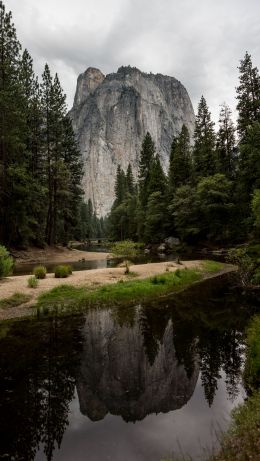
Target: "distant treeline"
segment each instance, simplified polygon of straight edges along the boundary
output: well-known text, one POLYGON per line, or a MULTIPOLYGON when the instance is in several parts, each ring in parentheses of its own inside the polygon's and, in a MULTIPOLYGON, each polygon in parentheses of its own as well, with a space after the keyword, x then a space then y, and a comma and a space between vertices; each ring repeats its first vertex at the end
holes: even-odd
POLYGON ((100 223, 93 212, 91 203, 85 204, 82 199, 83 193, 81 186, 83 167, 80 153, 75 139, 71 121, 67 113, 66 100, 57 75, 52 77, 47 63, 40 83, 33 70, 33 61, 27 50, 23 50, 17 38, 11 12, 7 13, 2 1, 0 1, 0 242, 8 246, 25 246, 29 244, 40 245, 58 243, 66 244, 70 240, 91 237, 91 232, 99 232, 100 223), (88 223, 84 222, 86 213, 89 219, 88 223))
POLYGON ((170 154, 169 168, 166 176, 163 170, 151 136, 148 132, 143 141, 139 164, 138 179, 135 183, 130 164, 126 173, 118 166, 115 188, 116 198, 107 225, 109 235, 113 240, 130 239, 152 243, 160 242, 167 236, 177 236, 183 241, 194 243, 201 241, 210 241, 222 243, 234 241, 241 241, 251 236, 259 236, 260 228, 260 79, 258 69, 252 65, 251 57, 247 52, 239 67, 239 84, 237 88, 237 103, 238 117, 237 126, 234 125, 230 108, 225 103, 221 107, 218 130, 216 133, 207 103, 203 95, 199 103, 192 146, 187 127, 184 124, 180 133, 173 141, 170 154))

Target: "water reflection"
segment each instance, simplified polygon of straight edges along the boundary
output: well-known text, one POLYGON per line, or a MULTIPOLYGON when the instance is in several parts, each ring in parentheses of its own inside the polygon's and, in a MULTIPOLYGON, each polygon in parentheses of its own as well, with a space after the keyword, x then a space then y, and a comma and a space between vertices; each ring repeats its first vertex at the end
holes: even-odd
MULTIPOLYGON (((1 436, 0 459, 25 460, 41 459, 68 459, 61 448, 65 432, 70 434, 72 444, 78 430, 71 431, 71 422, 68 412, 77 405, 87 421, 111 421, 120 416, 116 423, 117 430, 122 429, 123 420, 127 422, 140 421, 141 427, 146 427, 148 420, 162 418, 161 413, 169 414, 168 424, 172 424, 170 414, 179 414, 172 410, 183 408, 192 397, 200 372, 200 381, 196 389, 202 389, 208 406, 212 406, 218 387, 224 384, 231 401, 238 393, 243 352, 243 332, 254 306, 227 292, 227 287, 220 281, 198 287, 171 299, 146 305, 108 310, 92 310, 85 315, 63 319, 54 318, 43 321, 27 321, 3 324, 0 330, 0 424, 1 436)), ((171 427, 158 435, 163 440, 167 431, 169 446, 172 442, 171 427)), ((101 460, 97 445, 90 459, 101 460)), ((195 410, 202 415, 202 400, 195 410)), ((145 451, 140 459, 151 459, 145 451)), ((226 405, 223 400, 218 405, 218 409, 226 405)), ((117 459, 128 458, 119 453, 117 459)), ((184 419, 183 442, 185 438, 185 423, 184 419)))
POLYGON ((132 421, 141 420, 150 413, 168 412, 182 407, 190 398, 194 391, 199 372, 199 366, 193 351, 191 359, 194 363, 194 369, 189 378, 183 365, 178 362, 173 342, 173 327, 170 319, 162 330, 153 327, 154 316, 149 316, 145 309, 138 308, 136 314, 136 321, 132 327, 127 326, 121 327, 117 324, 108 311, 102 312, 93 311, 87 315, 86 322, 83 329, 84 347, 82 354, 80 372, 76 382, 81 412, 92 420, 96 421, 104 418, 106 414, 121 415, 125 421, 132 421))

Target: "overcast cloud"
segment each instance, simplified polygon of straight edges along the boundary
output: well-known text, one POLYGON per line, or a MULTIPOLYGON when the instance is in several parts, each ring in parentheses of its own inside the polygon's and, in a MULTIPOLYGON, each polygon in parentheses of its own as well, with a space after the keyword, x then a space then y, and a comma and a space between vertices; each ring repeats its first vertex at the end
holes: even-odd
POLYGON ((174 76, 184 84, 189 93, 196 111, 200 96, 204 94, 212 112, 214 119, 218 119, 219 105, 225 101, 235 110, 235 87, 238 81, 237 67, 246 50, 252 54, 254 64, 260 67, 260 0, 72 0, 4 0, 7 9, 12 10, 19 38, 23 46, 27 47, 34 59, 36 73, 41 74, 45 62, 48 62, 53 73, 58 72, 62 84, 68 98, 68 107, 73 103, 77 76, 89 66, 97 67, 104 73, 115 72, 119 66, 129 64, 147 72, 163 73, 174 76))

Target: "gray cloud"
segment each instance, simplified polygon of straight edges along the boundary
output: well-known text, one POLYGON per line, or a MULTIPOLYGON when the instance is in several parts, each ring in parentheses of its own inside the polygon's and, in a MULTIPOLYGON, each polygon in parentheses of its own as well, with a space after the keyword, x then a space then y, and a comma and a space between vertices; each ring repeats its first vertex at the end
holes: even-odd
POLYGON ((49 63, 53 73, 58 72, 65 91, 68 97, 68 106, 72 104, 77 76, 89 66, 99 67, 104 73, 116 71, 119 66, 129 64, 148 72, 159 72, 174 76, 184 84, 189 92, 195 109, 202 93, 206 97, 214 118, 218 119, 219 105, 225 101, 235 110, 235 89, 238 79, 237 67, 246 50, 250 52, 256 65, 260 64, 260 2, 256 0, 205 0, 117 0, 77 0, 73 2, 66 0, 47 0, 43 1, 27 0, 5 0, 6 8, 12 10, 20 41, 31 53, 34 59, 36 72, 41 73, 45 62, 49 63))

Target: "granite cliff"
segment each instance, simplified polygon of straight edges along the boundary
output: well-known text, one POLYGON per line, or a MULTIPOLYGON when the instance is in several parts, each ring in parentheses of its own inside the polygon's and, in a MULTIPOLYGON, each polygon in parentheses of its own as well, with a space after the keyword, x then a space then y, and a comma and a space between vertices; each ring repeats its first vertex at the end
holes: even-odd
POLYGON ((90 198, 98 215, 103 216, 109 212, 114 199, 114 182, 118 163, 125 171, 130 161, 135 176, 137 175, 138 163, 142 141, 147 131, 151 133, 156 145, 156 149, 165 170, 167 169, 171 144, 173 139, 180 131, 183 124, 187 126, 191 135, 193 134, 195 119, 193 108, 188 93, 182 84, 175 78, 158 74, 146 74, 133 67, 120 67, 117 72, 106 76, 98 69, 88 68, 78 79, 73 108, 70 112, 75 133, 78 140, 84 163, 85 172, 83 182, 86 199, 90 198))

